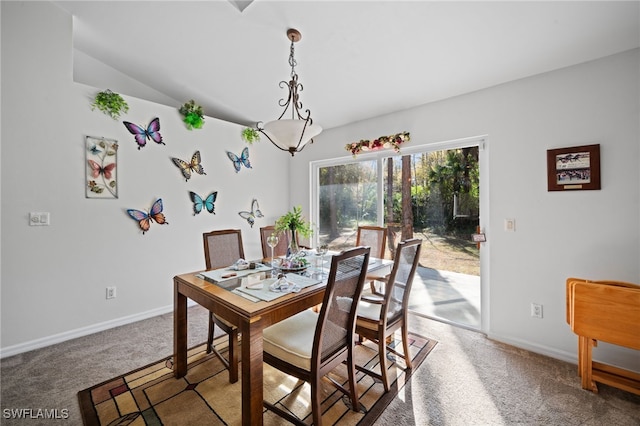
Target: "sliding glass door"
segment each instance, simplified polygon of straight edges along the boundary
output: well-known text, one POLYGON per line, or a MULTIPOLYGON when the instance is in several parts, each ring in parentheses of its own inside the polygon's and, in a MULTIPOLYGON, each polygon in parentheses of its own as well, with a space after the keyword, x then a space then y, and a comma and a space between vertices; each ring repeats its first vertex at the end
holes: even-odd
POLYGON ((477 329, 481 327, 480 312, 480 249, 470 238, 480 225, 480 144, 480 140, 435 146, 403 148, 400 154, 387 150, 361 155, 355 158, 318 162, 312 163, 312 212, 315 212, 316 238, 334 251, 355 246, 357 227, 363 225, 387 226, 388 236, 386 259, 392 259, 398 241, 410 238, 419 238, 423 240, 419 270, 413 288, 410 309, 415 313, 477 329))

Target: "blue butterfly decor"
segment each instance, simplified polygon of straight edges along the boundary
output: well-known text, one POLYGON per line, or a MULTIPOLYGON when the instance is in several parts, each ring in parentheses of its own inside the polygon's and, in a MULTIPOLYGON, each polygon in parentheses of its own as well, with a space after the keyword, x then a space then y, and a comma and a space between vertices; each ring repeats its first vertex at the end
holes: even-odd
POLYGON ((139 150, 146 145, 148 139, 152 140, 158 144, 165 144, 159 131, 160 129, 160 125, 159 118, 155 117, 149 124, 146 129, 143 127, 133 123, 127 121, 123 121, 124 125, 130 133, 134 135, 139 150))
POLYGON ((204 208, 210 213, 215 214, 215 208, 214 203, 217 197, 217 191, 215 191, 210 194, 204 199, 199 195, 192 191, 189 191, 190 197, 193 203, 194 216, 200 213, 204 208))
POLYGON ((255 218, 260 218, 264 217, 264 216, 259 207, 257 199, 252 199, 251 211, 241 211, 238 213, 242 218, 247 220, 252 228, 255 222, 255 218))
POLYGON ((242 164, 247 168, 252 168, 249 159, 249 154, 248 147, 245 147, 239 157, 230 151, 226 151, 228 158, 233 162, 234 167, 237 174, 241 169, 242 164))

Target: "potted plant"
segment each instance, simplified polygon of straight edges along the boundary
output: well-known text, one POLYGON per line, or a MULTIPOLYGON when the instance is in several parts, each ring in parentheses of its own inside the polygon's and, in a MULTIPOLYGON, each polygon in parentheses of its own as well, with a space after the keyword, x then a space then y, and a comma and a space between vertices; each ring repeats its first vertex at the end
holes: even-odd
POLYGON ((310 224, 302 215, 302 210, 301 206, 294 206, 292 210, 288 212, 277 220, 275 224, 275 231, 281 234, 288 231, 291 232, 289 243, 288 257, 293 257, 299 252, 298 241, 298 233, 306 238, 310 237, 312 233, 312 229, 310 224))
POLYGON ((119 94, 107 89, 107 90, 99 92, 95 97, 91 107, 92 111, 97 108, 113 118, 115 120, 119 119, 120 114, 128 112, 129 108, 127 103, 119 94))
POLYGON ((197 105, 193 99, 184 104, 180 107, 179 112, 184 116, 183 120, 189 130, 192 130, 193 128, 200 129, 204 124, 204 116, 203 111, 201 106, 197 105))
POLYGON ((260 140, 260 135, 258 131, 254 128, 247 127, 242 130, 241 136, 242 134, 242 139, 246 141, 247 143, 251 144, 260 140))

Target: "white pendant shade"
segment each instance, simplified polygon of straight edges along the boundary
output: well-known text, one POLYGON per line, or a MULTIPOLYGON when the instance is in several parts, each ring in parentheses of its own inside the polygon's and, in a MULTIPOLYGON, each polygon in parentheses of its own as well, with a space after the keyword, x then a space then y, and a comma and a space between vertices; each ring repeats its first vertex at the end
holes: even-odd
POLYGON ((281 119, 265 123, 263 130, 272 141, 275 144, 282 149, 289 151, 291 148, 297 151, 299 151, 314 137, 321 133, 322 127, 315 124, 307 124, 307 121, 299 119, 281 119))

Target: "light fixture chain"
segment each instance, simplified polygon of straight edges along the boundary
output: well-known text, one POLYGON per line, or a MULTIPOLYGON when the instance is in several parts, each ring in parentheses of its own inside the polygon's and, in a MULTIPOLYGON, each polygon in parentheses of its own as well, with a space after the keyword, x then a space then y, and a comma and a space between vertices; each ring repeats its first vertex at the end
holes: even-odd
POLYGON ((295 52, 294 45, 294 41, 292 41, 291 44, 290 49, 289 64, 291 67, 291 75, 292 79, 296 74, 295 71, 295 67, 297 63, 294 56, 295 52))

